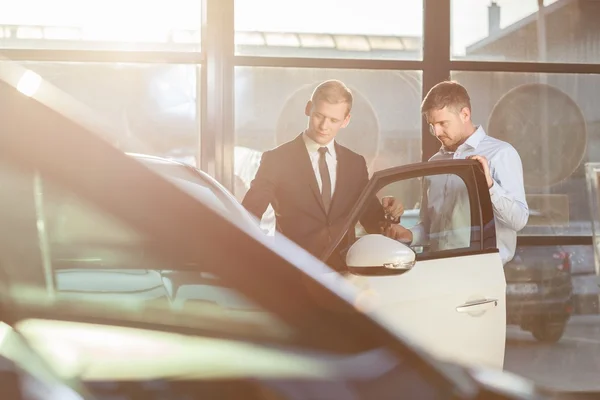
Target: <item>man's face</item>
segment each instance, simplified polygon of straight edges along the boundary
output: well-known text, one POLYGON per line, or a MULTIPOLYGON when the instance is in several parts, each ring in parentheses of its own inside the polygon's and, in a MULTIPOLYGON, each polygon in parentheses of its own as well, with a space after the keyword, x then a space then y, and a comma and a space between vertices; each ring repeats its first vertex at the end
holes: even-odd
POLYGON ((320 144, 325 145, 335 138, 339 130, 346 127, 349 124, 350 116, 348 108, 348 104, 343 102, 334 104, 319 100, 315 102, 309 101, 306 106, 305 111, 305 115, 309 117, 308 126, 306 133, 311 139, 320 144))
POLYGON ((431 133, 439 140, 446 149, 453 151, 468 137, 468 123, 470 120, 470 110, 466 107, 458 112, 451 108, 445 107, 443 109, 433 110, 427 114, 427 120, 430 126, 431 133))

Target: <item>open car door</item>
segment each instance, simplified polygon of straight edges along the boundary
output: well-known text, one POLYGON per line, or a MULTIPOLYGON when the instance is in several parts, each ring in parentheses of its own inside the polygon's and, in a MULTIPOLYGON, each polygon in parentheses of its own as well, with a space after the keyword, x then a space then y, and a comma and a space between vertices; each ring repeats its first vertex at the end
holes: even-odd
POLYGON ((504 360, 506 328, 505 280, 503 267, 496 243, 494 218, 490 196, 482 170, 477 162, 469 160, 450 160, 413 164, 375 173, 358 201, 342 234, 321 258, 326 260, 339 245, 346 260, 348 277, 362 288, 368 296, 368 312, 393 330, 403 332, 435 356, 468 365, 481 365, 502 369, 504 360), (379 234, 365 232, 360 221, 372 196, 382 197, 392 195, 404 205, 405 211, 400 223, 414 232, 413 242, 404 244, 379 234), (429 218, 436 213, 437 218, 429 218))

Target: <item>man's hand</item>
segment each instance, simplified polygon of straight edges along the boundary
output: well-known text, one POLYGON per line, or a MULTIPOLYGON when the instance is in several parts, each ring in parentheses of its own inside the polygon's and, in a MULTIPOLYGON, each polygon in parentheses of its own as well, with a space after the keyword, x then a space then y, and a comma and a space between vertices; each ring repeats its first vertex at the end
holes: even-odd
POLYGON ((382 205, 385 213, 390 216, 395 220, 398 221, 404 212, 404 208, 400 201, 396 200, 393 196, 386 196, 381 199, 382 205))
POLYGON ((400 225, 396 224, 392 224, 384 228, 382 233, 386 236, 404 243, 411 243, 413 238, 412 232, 404 227, 400 225))
POLYGON ((467 157, 467 159, 472 159, 478 161, 481 165, 483 169, 486 179, 488 187, 489 188, 493 187, 493 182, 490 171, 488 161, 484 156, 476 155, 472 156, 467 157))

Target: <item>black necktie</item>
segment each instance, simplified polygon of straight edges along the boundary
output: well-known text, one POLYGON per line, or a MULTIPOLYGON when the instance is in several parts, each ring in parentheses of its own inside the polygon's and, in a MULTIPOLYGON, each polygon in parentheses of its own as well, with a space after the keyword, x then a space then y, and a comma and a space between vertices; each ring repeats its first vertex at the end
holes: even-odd
POLYGON ((331 201, 331 181, 329 172, 326 160, 326 155, 328 151, 327 147, 319 147, 319 170, 321 178, 322 184, 322 200, 326 211, 328 212, 331 201))

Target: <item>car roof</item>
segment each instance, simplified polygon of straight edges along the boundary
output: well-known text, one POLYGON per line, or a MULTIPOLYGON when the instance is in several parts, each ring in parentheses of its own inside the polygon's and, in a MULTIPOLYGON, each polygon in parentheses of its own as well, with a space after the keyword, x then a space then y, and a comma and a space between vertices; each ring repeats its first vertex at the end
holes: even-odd
POLYGON ((138 153, 127 152, 126 154, 148 166, 152 169, 164 175, 176 184, 180 188, 202 201, 207 203, 217 211, 225 213, 228 217, 232 217, 235 221, 244 224, 259 235, 263 233, 259 226, 260 221, 250 214, 244 208, 239 202, 223 185, 210 175, 194 166, 180 161, 158 156, 138 153), (159 168, 163 166, 178 167, 178 174, 171 174, 172 168, 168 172, 159 168), (208 186, 212 191, 203 190, 197 186, 200 179, 203 185, 208 186))
POLYGON ((179 167, 183 171, 187 171, 206 182, 212 185, 214 184, 218 184, 218 181, 208 174, 192 165, 176 160, 160 156, 131 152, 126 152, 127 155, 151 167, 157 167, 164 166, 179 167))
POLYGON ((131 152, 126 152, 126 154, 144 163, 149 164, 166 164, 168 165, 179 166, 183 168, 190 169, 190 168, 196 171, 204 177, 213 180, 214 178, 192 165, 176 160, 169 158, 153 155, 141 153, 131 152))

